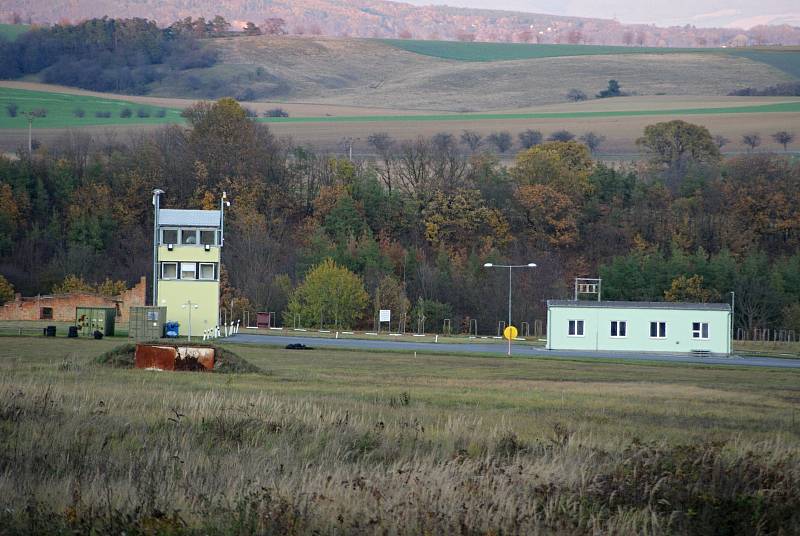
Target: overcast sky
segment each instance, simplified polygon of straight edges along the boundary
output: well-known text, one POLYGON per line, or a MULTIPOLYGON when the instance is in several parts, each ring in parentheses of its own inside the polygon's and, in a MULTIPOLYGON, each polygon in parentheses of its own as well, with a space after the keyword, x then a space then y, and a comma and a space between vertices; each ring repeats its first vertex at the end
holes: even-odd
POLYGON ((590 0, 442 0, 404 0, 415 5, 439 4, 466 7, 497 9, 587 17, 614 18, 627 23, 651 23, 661 26, 691 24, 698 26, 720 26, 748 28, 760 24, 788 24, 800 26, 800 0, 661 0, 657 1, 615 0, 594 1, 590 0))

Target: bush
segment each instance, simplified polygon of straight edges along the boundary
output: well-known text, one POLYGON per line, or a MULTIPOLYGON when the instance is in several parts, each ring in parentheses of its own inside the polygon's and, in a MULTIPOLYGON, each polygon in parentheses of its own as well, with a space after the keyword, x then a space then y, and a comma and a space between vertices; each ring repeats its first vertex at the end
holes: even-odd
POLYGON ((617 80, 609 80, 607 89, 601 91, 595 96, 598 98, 608 98, 613 97, 626 96, 627 94, 621 91, 620 85, 617 80))
POLYGON ((95 117, 98 118, 110 118, 111 116, 111 112, 109 111, 96 111, 95 113, 95 117))
POLYGON ((6 105, 6 110, 9 117, 17 117, 19 107, 16 103, 12 102, 6 105))
POLYGON ((733 91, 728 94, 731 96, 800 96, 800 81, 783 83, 761 89, 749 87, 733 91))
POLYGON ((513 145, 513 139, 511 135, 508 131, 503 131, 499 132, 495 132, 486 137, 488 141, 495 146, 500 153, 504 153, 508 151, 513 145))
POLYGON ((132 116, 132 112, 130 108, 126 107, 120 111, 120 117, 123 118, 129 118, 132 116))
POLYGON ((541 143, 543 138, 541 131, 528 129, 518 134, 518 138, 521 146, 525 149, 528 149, 532 147, 541 143))
POLYGON ((152 115, 151 114, 149 110, 143 108, 139 108, 137 111, 137 117, 142 118, 148 118, 152 115))
POLYGON ((242 107, 244 111, 246 116, 249 118, 257 118, 259 114, 258 113, 257 111, 252 109, 253 108, 246 107, 242 107))
POLYGON ((265 111, 263 114, 264 117, 270 118, 289 117, 289 113, 284 110, 285 109, 279 108, 275 108, 265 111))
POLYGON ((574 88, 567 91, 566 98, 570 101, 575 102, 584 101, 588 99, 586 93, 578 89, 574 88))
POLYGON ((81 108, 75 108, 73 111, 73 115, 78 118, 83 118, 85 115, 85 110, 81 108))
POLYGON ((554 141, 565 142, 573 140, 576 136, 570 132, 566 130, 560 130, 553 133, 548 137, 548 141, 554 141))
POLYGON ((166 110, 164 109, 160 109, 156 111, 155 116, 159 118, 164 118, 166 115, 166 110))

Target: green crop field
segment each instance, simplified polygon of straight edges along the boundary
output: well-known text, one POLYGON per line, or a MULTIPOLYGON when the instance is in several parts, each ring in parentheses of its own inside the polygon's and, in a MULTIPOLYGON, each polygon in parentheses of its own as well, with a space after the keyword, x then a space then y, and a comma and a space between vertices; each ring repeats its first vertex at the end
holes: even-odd
POLYGON ((791 75, 796 78, 800 78, 800 48, 794 47, 790 48, 773 50, 763 49, 729 49, 726 53, 764 63, 781 70, 791 75))
POLYGON ((34 119, 33 128, 60 128, 101 125, 174 123, 182 121, 179 110, 98 97, 7 88, 0 88, 0 129, 27 128, 28 120, 22 113, 43 108, 47 113, 45 117, 34 119), (9 106, 18 106, 16 117, 10 117, 9 106), (130 110, 131 116, 126 118, 120 115, 126 109, 130 110), (97 117, 96 113, 109 113, 109 117, 97 117), (76 114, 76 110, 82 110, 84 115, 80 118, 76 114), (157 117, 162 109, 164 117, 157 117))
POLYGON ((224 345, 263 371, 246 374, 155 372, 98 364, 97 355, 115 347, 117 341, 4 337, 0 346, 0 521, 4 534, 56 533, 237 534, 521 534, 526 533, 709 534, 724 526, 729 533, 791 533, 800 523, 800 413, 800 371, 663 364, 588 362, 325 350, 300 352, 276 348, 224 345))
POLYGON ((584 45, 550 44, 500 43, 442 41, 385 39, 382 42, 407 51, 428 56, 461 61, 477 61, 482 62, 532 59, 571 56, 634 54, 669 54, 691 52, 707 52, 713 49, 693 49, 584 45))
POLYGON ((0 37, 4 38, 8 40, 14 40, 20 35, 30 30, 30 25, 16 24, 0 24, 0 37))
POLYGON ((770 49, 764 48, 751 49, 691 48, 671 48, 552 44, 494 43, 387 39, 381 41, 397 48, 417 54, 451 60, 474 62, 487 62, 577 56, 648 54, 724 54, 746 58, 773 66, 800 79, 800 49, 792 47, 770 49))

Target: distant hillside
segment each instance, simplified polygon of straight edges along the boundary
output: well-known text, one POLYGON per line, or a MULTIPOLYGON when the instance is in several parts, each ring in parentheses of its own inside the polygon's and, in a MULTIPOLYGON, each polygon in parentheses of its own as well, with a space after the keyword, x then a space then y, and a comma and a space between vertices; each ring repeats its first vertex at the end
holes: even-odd
POLYGON ((502 42, 513 42, 692 47, 744 46, 777 44, 790 45, 800 44, 800 28, 788 26, 760 26, 747 30, 712 28, 696 28, 692 26, 661 28, 650 25, 625 25, 614 20, 568 17, 529 13, 458 8, 443 6, 419 6, 381 0, 230 0, 223 2, 210 0, 5 0, 0 9, 0 19, 53 23, 63 20, 75 21, 93 17, 146 17, 167 25, 181 18, 202 16, 208 18, 220 15, 241 28, 248 20, 260 26, 265 19, 282 19, 285 32, 297 35, 315 35, 502 42))
MULTIPOLYGON (((480 111, 517 109, 536 105, 566 102, 566 92, 575 87, 591 97, 606 86, 609 79, 616 78, 626 91, 638 95, 723 95, 747 87, 760 87, 792 81, 791 75, 767 63, 725 52, 638 51, 628 54, 613 54, 605 47, 588 47, 583 52, 594 52, 602 55, 554 55, 572 50, 547 47, 552 56, 500 61, 462 61, 411 52, 381 40, 344 38, 255 36, 212 39, 206 43, 218 53, 219 63, 207 69, 190 69, 173 74, 150 86, 150 95, 191 98, 216 98, 228 95, 247 101, 283 101, 412 110, 480 111)), ((484 50, 481 44, 464 44, 463 48, 484 50)))

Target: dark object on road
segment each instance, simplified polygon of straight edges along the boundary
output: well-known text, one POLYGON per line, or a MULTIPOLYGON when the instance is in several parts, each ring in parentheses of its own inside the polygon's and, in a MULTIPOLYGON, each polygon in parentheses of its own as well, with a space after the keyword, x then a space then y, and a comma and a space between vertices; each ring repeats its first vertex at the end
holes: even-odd
POLYGON ((300 343, 293 343, 289 344, 285 347, 286 349, 297 350, 312 350, 313 348, 300 343))
POLYGON ((47 337, 55 337, 56 335, 56 326, 48 326, 44 328, 43 329, 43 335, 47 337))
POLYGON ((78 327, 76 326, 69 326, 68 329, 68 338, 77 338, 78 336, 78 327))
POLYGON ((100 330, 96 330, 93 332, 93 336, 95 340, 99 340, 103 338, 103 332, 99 331, 100 330))

